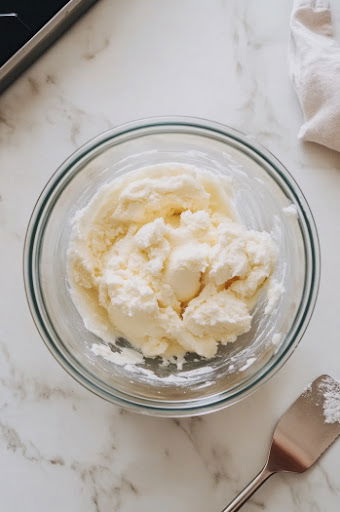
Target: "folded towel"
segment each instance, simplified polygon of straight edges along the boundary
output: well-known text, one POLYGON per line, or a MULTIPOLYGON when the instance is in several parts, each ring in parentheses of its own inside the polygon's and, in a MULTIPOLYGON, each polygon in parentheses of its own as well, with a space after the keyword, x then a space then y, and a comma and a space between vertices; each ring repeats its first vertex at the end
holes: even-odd
POLYGON ((303 112, 304 122, 300 129, 298 137, 304 140, 318 143, 340 152, 340 45, 334 40, 330 7, 329 2, 325 0, 295 0, 290 23, 291 34, 289 51, 290 73, 303 112))

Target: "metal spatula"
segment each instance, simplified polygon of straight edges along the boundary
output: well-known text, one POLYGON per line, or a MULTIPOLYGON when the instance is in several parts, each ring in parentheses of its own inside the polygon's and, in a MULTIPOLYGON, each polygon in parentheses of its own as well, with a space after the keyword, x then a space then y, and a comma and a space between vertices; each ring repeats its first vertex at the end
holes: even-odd
POLYGON ((330 420, 325 415, 325 400, 329 400, 329 392, 325 394, 325 389, 332 389, 333 397, 339 390, 339 383, 330 376, 322 375, 313 382, 311 386, 297 399, 281 418, 275 429, 268 459, 264 467, 260 472, 248 485, 222 512, 236 512, 270 476, 279 471, 302 473, 314 464, 321 455, 340 434, 340 423, 331 418, 334 423, 326 423, 330 420))

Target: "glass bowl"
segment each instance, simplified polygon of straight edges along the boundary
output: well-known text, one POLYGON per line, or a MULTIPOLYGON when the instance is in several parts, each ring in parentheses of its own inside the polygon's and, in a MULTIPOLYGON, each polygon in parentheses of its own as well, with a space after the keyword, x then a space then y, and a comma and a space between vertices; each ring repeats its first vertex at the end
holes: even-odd
MULTIPOLYGON (((105 132, 83 146, 67 159, 53 175, 42 192, 32 214, 27 231, 24 252, 24 275, 27 298, 34 321, 46 345, 65 370, 85 387, 110 402, 147 414, 178 417, 205 413, 232 405, 255 390, 281 367, 296 347, 310 319, 317 295, 320 267, 318 238, 312 214, 300 189, 285 167, 271 154, 250 137, 223 125, 201 119, 187 118, 159 118, 133 122, 105 132), (241 220, 249 228, 271 232, 279 249, 279 257, 274 277, 284 285, 285 292, 280 295, 270 314, 264 314, 266 300, 263 292, 255 308, 251 330, 232 343, 220 347, 216 356, 209 360, 190 356, 181 369, 172 364, 166 367, 157 359, 145 359, 144 364, 119 366, 93 354, 91 346, 102 341, 86 329, 70 297, 66 275, 66 257, 72 218, 77 210, 83 208, 101 185, 119 176, 144 166, 164 162, 179 162, 196 166, 218 174, 227 174, 233 178, 235 185, 235 206, 241 220)), ((126 344, 126 339, 117 343, 126 344)))

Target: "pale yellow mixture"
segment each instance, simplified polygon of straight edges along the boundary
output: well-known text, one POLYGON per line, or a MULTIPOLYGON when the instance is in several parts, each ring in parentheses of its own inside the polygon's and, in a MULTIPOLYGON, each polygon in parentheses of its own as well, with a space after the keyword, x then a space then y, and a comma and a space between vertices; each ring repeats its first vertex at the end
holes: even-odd
POLYGON ((68 255, 68 275, 72 297, 83 319, 86 328, 107 342, 114 342, 118 336, 123 336, 146 356, 181 356, 187 352, 192 352, 210 358, 216 353, 219 343, 235 342, 236 338, 250 329, 252 317, 251 312, 261 287, 272 274, 276 259, 276 248, 269 234, 246 229, 236 218, 232 206, 232 188, 230 180, 186 165, 173 163, 148 167, 115 180, 101 188, 86 207, 75 215, 68 255))

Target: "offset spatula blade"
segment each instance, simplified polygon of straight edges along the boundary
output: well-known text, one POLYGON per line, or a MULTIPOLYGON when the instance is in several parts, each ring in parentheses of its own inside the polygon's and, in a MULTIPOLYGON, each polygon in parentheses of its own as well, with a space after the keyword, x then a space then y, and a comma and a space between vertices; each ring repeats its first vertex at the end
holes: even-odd
POLYGON ((274 432, 273 441, 268 467, 273 471, 284 471, 303 472, 311 466, 340 434, 340 423, 336 421, 332 422, 334 418, 329 415, 329 410, 333 407, 340 403, 340 383, 328 375, 322 375, 313 382, 292 405, 280 419, 274 432), (338 392, 338 398, 335 397, 338 392))
POLYGON ((277 424, 274 433, 269 456, 266 464, 260 472, 222 512, 237 512, 261 485, 273 474, 280 471, 296 472, 301 473, 314 464, 322 454, 335 440, 340 434, 340 383, 328 375, 322 375, 313 382, 292 405, 281 418, 277 424))

